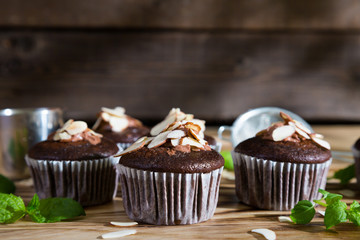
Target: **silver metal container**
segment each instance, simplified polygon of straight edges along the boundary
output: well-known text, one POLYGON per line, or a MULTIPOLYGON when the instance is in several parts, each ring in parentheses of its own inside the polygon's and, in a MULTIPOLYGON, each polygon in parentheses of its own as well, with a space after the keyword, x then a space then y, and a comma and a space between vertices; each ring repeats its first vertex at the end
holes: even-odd
POLYGON ((279 114, 281 110, 282 111, 301 123, 310 130, 313 131, 311 127, 306 121, 296 114, 285 109, 280 108, 276 107, 263 107, 259 108, 251 109, 238 117, 234 122, 232 126, 221 126, 218 130, 218 137, 223 140, 230 141, 234 149, 237 145, 237 144, 247 139, 255 136, 258 131, 268 128, 273 122, 283 121, 279 114), (224 131, 230 131, 230 138, 224 138, 223 135, 224 131))
POLYGON ((29 148, 38 142, 45 140, 51 132, 53 132, 63 124, 63 111, 59 108, 39 108, 11 109, 9 108, 0 110, 0 173, 12 179, 22 179, 30 176, 29 171, 24 158, 29 148))

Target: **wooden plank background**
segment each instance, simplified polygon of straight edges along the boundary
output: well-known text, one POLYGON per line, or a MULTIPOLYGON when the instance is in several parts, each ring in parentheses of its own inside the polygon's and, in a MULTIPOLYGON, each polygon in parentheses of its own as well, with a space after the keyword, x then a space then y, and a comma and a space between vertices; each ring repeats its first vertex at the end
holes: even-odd
POLYGON ((232 122, 238 115, 251 108, 266 106, 278 106, 294 111, 310 121, 349 121, 360 122, 360 31, 360 1, 317 1, 311 4, 300 1, 225 1, 217 0, 175 1, 115 0, 94 1, 55 1, 35 0, 30 2, 16 1, 0 1, 0 108, 17 107, 61 106, 65 109, 68 117, 87 119, 94 119, 101 106, 125 106, 128 113, 145 121, 161 119, 171 107, 179 107, 211 122, 232 122))

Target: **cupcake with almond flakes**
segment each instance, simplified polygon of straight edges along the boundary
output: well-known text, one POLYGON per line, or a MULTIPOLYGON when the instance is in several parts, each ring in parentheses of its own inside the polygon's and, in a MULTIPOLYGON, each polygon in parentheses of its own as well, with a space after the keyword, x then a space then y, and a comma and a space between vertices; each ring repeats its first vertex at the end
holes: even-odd
POLYGON ((192 224, 205 221, 212 217, 216 208, 218 197, 221 173, 223 168, 224 160, 218 152, 211 149, 207 142, 203 139, 201 121, 194 119, 192 115, 183 113, 178 109, 172 109, 164 120, 151 129, 151 137, 144 137, 140 139, 120 154, 119 170, 124 208, 127 214, 132 220, 145 223, 160 225, 192 224))
POLYGON ((275 123, 268 128, 257 133, 255 137, 246 140, 238 144, 232 153, 234 165, 236 189, 236 193, 241 202, 261 209, 278 210, 290 210, 299 200, 311 200, 321 198, 318 192, 318 188, 325 189, 327 175, 332 159, 330 146, 323 138, 320 134, 313 133, 300 123, 281 111, 280 115, 284 121, 275 123))
POLYGON ((30 149, 25 158, 26 162, 29 167, 34 183, 35 190, 40 198, 59 197, 65 197, 74 199, 84 206, 90 206, 102 204, 111 201, 117 188, 117 180, 116 165, 118 161, 118 157, 113 157, 119 150, 115 143, 88 128, 86 122, 69 120, 64 125, 61 129, 50 135, 46 141, 39 142, 30 149))
POLYGON ((113 109, 104 107, 102 107, 96 122, 93 127, 93 130, 112 140, 117 144, 120 149, 124 149, 128 147, 141 137, 149 135, 150 129, 143 125, 140 121, 125 114, 125 109, 121 107, 117 107, 113 109))

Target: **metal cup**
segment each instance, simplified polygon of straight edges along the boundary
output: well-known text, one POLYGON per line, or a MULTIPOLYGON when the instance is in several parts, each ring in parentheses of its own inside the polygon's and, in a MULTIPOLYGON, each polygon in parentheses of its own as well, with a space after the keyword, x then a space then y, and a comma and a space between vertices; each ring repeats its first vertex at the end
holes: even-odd
POLYGON ((0 158, 0 173, 11 179, 22 179, 30 176, 28 167, 25 162, 24 156, 31 147, 38 142, 45 140, 49 134, 59 128, 63 123, 63 113, 61 109, 57 108, 10 109, 6 109, 0 110, 0 149, 1 153, 0 158))

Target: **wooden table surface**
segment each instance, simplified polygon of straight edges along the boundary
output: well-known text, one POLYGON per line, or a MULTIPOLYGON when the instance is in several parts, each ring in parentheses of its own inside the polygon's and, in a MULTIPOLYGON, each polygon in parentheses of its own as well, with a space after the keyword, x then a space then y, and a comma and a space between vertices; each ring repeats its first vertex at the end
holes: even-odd
MULTIPOLYGON (((360 228, 348 223, 343 223, 326 231, 322 217, 317 215, 309 225, 297 225, 278 222, 278 216, 289 216, 288 212, 258 210, 238 202, 235 194, 234 181, 223 175, 221 182, 218 206, 213 218, 206 222, 192 225, 170 226, 157 226, 142 224, 131 228, 137 231, 136 235, 127 236, 122 239, 263 239, 262 236, 249 232, 254 228, 265 228, 275 231, 278 239, 321 239, 325 238, 342 239, 360 239, 360 228)), ((122 204, 122 200, 119 195, 110 203, 105 205, 86 208, 86 216, 63 222, 42 224, 31 222, 28 217, 24 218, 13 224, 0 225, 0 239, 100 239, 102 234, 130 228, 113 227, 108 222, 113 221, 126 222, 130 220, 125 213, 122 204)), ((350 151, 350 147, 360 135, 360 126, 351 126, 332 125, 328 126, 314 126, 316 132, 324 134, 326 138, 332 145, 332 150, 343 151, 350 151)), ((337 193, 342 193, 346 202, 350 203, 354 199, 360 200, 360 193, 356 189, 354 181, 346 186, 341 186, 334 180, 329 180, 327 190, 337 193)), ((24 198, 26 205, 34 194, 31 178, 16 183, 17 187, 16 194, 24 198)), ((336 170, 347 166, 354 160, 350 157, 344 160, 334 159, 329 176, 336 170)), ((208 135, 216 135, 216 128, 208 129, 208 135)), ((230 150, 232 146, 228 143, 224 143, 223 150, 230 150)))

